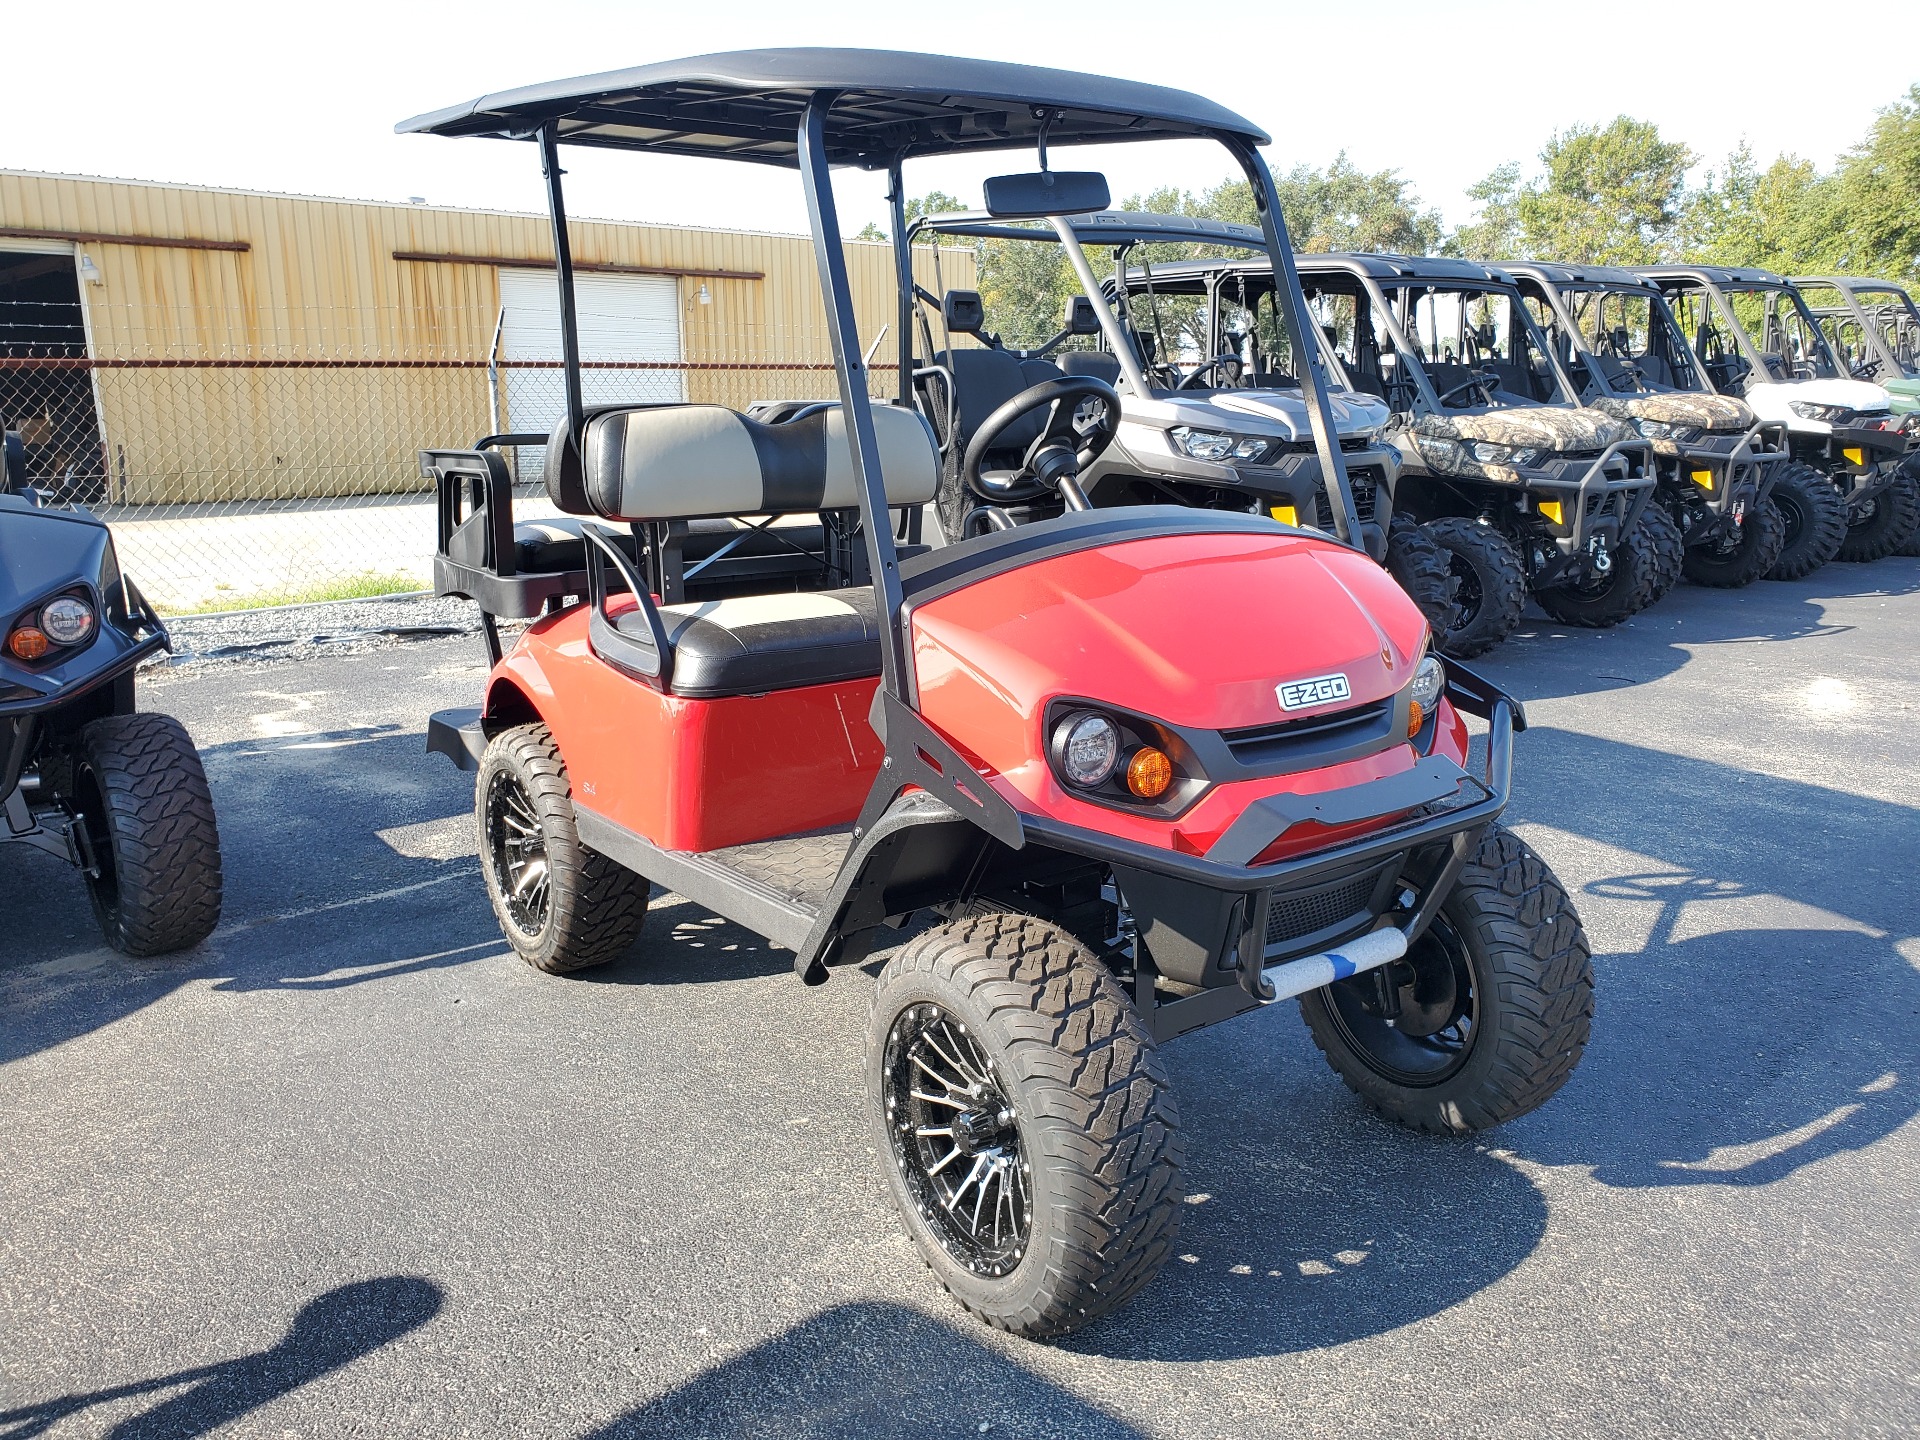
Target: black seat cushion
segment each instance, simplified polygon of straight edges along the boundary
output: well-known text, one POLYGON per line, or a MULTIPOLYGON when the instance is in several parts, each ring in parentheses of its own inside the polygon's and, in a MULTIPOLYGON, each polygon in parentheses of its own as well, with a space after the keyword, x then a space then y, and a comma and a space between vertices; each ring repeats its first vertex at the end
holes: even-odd
MULTIPOLYGON (((690 698, 721 698, 873 677, 880 673, 879 624, 874 594, 870 586, 835 590, 761 595, 659 607, 659 612, 673 652, 670 693, 690 698)), ((625 611, 613 621, 617 629, 647 641, 647 625, 638 610, 625 611)))
POLYGON ((1098 378, 1110 385, 1117 385, 1121 377, 1120 363, 1116 355, 1103 351, 1078 350, 1065 352, 1060 358, 1060 370, 1066 375, 1086 375, 1098 378))
MULTIPOLYGON (((580 571, 585 568, 585 543, 578 520, 571 517, 516 522, 514 529, 515 559, 519 573, 580 571)), ((779 538, 763 533, 750 534, 727 553, 731 558, 788 556, 801 561, 793 546, 817 556, 824 547, 824 525, 815 522, 778 525, 779 538)), ((681 551, 687 566, 707 558, 743 531, 743 526, 727 519, 691 520, 681 551)), ((638 559, 631 531, 620 531, 618 544, 630 559, 638 559)))

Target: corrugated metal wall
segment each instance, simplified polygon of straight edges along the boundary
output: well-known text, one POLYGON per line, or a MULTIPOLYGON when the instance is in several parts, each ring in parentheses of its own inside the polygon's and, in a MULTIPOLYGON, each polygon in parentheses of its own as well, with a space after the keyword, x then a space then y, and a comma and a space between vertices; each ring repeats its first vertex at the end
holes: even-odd
MULTIPOLYGON (((538 264, 552 255, 545 217, 316 199, 0 171, 0 244, 29 231, 56 243, 65 236, 98 267, 101 283, 81 285, 114 503, 156 504, 368 494, 418 489, 414 451, 425 444, 469 443, 489 428, 487 362, 500 303, 496 262, 538 264)), ((579 221, 570 233, 581 266, 642 269, 678 276, 689 399, 741 406, 754 399, 834 393, 812 246, 805 237, 579 221), (712 303, 694 303, 703 284, 712 303)), ((894 287, 889 247, 857 242, 846 246, 864 344, 893 322, 894 287)), ((948 250, 939 261, 944 285, 972 285, 972 255, 948 250)), ((875 375, 893 362, 898 337, 890 327, 874 358, 875 375)), ((923 285, 934 286, 931 251, 915 260, 923 285)))

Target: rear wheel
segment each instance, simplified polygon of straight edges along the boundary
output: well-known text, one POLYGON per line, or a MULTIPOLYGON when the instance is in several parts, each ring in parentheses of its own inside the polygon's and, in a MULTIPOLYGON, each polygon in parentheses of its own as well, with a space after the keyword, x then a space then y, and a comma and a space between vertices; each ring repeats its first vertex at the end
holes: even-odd
POLYGON ((526 962, 548 973, 565 974, 617 960, 632 944, 644 923, 649 895, 648 881, 583 844, 578 837, 567 772, 546 726, 529 723, 495 735, 482 756, 476 787, 476 811, 482 870, 496 917, 507 940, 526 962))
MULTIPOLYGON (((1897 546, 1894 553, 1898 555, 1910 557, 1920 557, 1920 526, 1897 546)), ((1908 458, 1903 464, 1903 469, 1910 479, 1920 488, 1920 454, 1908 458)))
POLYGON ((1110 972, 1080 943, 1050 923, 1018 913, 991 912, 963 917, 921 934, 903 946, 878 977, 867 1041, 867 1067, 879 1150, 892 1195, 925 1262, 959 1303, 995 1327, 1035 1339, 1064 1335, 1121 1306, 1153 1278, 1171 1251, 1177 1231, 1182 1153, 1175 1101, 1147 1029, 1110 972))
POLYGON ((1846 538, 1846 504, 1830 480, 1819 471, 1803 463, 1789 461, 1779 466, 1769 495, 1783 517, 1785 534, 1779 559, 1765 577, 1774 580, 1796 580, 1806 577, 1835 557, 1846 538))
POLYGON ((222 901, 223 877, 217 825, 210 791, 197 749, 184 727, 170 716, 148 713, 101 718, 81 729, 73 771, 74 795, 92 845, 97 874, 88 879, 95 914, 109 945, 131 956, 146 957, 188 948, 207 938, 218 924, 222 901))
POLYGON ((1439 647, 1445 654, 1465 660, 1481 654, 1502 642, 1519 626, 1526 599, 1527 588, 1523 561, 1510 542, 1491 526, 1460 517, 1443 517, 1425 528, 1446 556, 1455 585, 1453 622, 1440 635, 1439 647))
POLYGON ((1388 571, 1419 607, 1434 632, 1443 635, 1451 628, 1456 611, 1454 599, 1457 582, 1450 567, 1449 556, 1423 527, 1406 519, 1395 519, 1390 526, 1386 563, 1388 571))
POLYGON ((1647 525, 1645 515, 1610 553, 1610 571, 1585 582, 1571 581, 1535 592, 1535 600, 1547 614, 1562 624, 1587 628, 1607 628, 1623 622, 1651 605, 1663 592, 1669 571, 1678 573, 1678 554, 1667 554, 1667 545, 1679 547, 1678 531, 1662 509, 1654 526, 1647 525))
POLYGON ((1777 564, 1786 536, 1785 520, 1777 506, 1768 497, 1748 512, 1742 524, 1734 530, 1731 536, 1686 549, 1683 572, 1692 583, 1715 588, 1740 588, 1762 578, 1777 564))
POLYGON ((1385 968, 1385 984, 1392 986, 1392 1006, 1382 1006, 1382 982, 1369 973, 1309 993, 1301 998, 1302 1016, 1331 1067, 1374 1110, 1412 1128, 1440 1134, 1483 1130, 1526 1113, 1552 1097, 1576 1068, 1590 1033, 1593 982, 1588 943, 1580 919, 1552 871, 1518 837, 1496 825, 1488 830, 1429 929, 1403 959, 1385 968))
POLYGON ((1862 506, 1862 510, 1850 523, 1836 558, 1845 562, 1868 563, 1895 553, 1901 545, 1911 540, 1920 524, 1920 493, 1911 475, 1903 469, 1893 471, 1889 479, 1862 506))

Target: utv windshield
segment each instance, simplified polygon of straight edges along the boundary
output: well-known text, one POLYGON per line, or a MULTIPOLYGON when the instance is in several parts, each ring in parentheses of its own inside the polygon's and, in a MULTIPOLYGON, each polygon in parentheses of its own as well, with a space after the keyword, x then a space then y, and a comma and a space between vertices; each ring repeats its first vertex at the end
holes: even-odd
POLYGON ((1747 342, 1775 381, 1845 377, 1814 316, 1797 292, 1785 286, 1750 284, 1723 286, 1722 293, 1747 342))
MULTIPOLYGON (((1211 266, 1180 265, 1135 254, 1125 274, 1124 307, 1131 323, 1160 358, 1160 373, 1170 386, 1189 390, 1235 388, 1293 388, 1299 385, 1299 357, 1268 270, 1262 266, 1217 261, 1211 266)), ((1333 369, 1329 378, 1344 387, 1345 378, 1333 369)))

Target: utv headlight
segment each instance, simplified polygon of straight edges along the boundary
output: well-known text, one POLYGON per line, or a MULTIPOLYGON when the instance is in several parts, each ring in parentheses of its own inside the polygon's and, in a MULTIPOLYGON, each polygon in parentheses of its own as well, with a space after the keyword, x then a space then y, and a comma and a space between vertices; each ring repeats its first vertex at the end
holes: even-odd
POLYGON ((1641 438, 1654 439, 1667 439, 1682 443, 1690 443, 1698 440, 1703 433, 1700 427, 1659 421, 1647 418, 1638 418, 1632 421, 1641 438))
POLYGON ((1212 462, 1222 462, 1231 458, 1251 463, 1258 462, 1273 448, 1274 442, 1266 438, 1178 426, 1169 431, 1170 439, 1177 450, 1192 458, 1212 462))
POLYGON ((55 599, 42 608, 40 616, 40 627, 53 642, 64 645, 76 644, 87 638, 94 630, 95 616, 91 607, 77 598, 65 596, 55 599))
POLYGON ((1833 424, 1840 424, 1852 418, 1854 412, 1848 406, 1802 401, 1789 401, 1789 408, 1797 417, 1833 424))
POLYGON ((1053 750, 1061 773, 1073 784, 1090 788, 1101 784, 1111 776, 1118 762, 1119 752, 1119 734, 1113 722, 1104 716, 1089 712, 1079 712, 1065 717, 1055 726, 1053 750))
POLYGON ((1481 463, 1514 466, 1530 466, 1538 463, 1543 453, 1537 448, 1518 448, 1488 441, 1473 441, 1468 443, 1467 448, 1473 459, 1481 463))
POLYGON ((1406 734, 1410 740, 1417 736, 1427 720, 1434 712, 1444 691, 1446 680, 1444 665, 1436 656, 1428 655, 1420 661, 1408 690, 1410 701, 1406 734))

